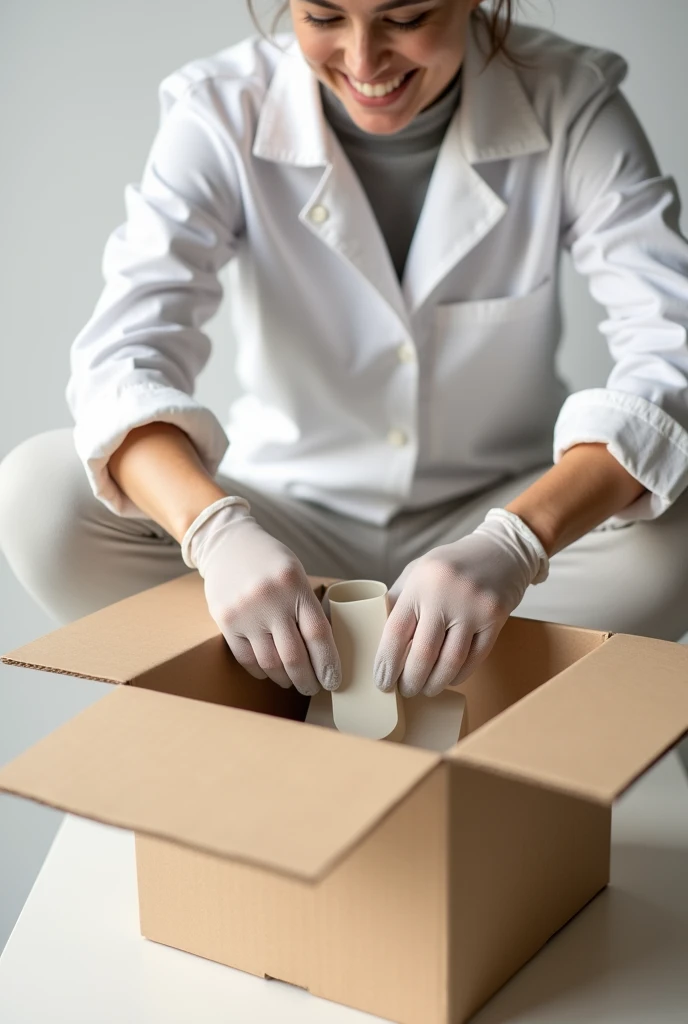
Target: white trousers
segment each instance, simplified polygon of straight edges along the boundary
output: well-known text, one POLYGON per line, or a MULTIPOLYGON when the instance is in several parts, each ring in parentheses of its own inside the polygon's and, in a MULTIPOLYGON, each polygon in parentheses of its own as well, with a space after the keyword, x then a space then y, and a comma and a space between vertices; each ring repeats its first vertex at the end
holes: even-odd
MULTIPOLYGON (((152 520, 117 517, 93 496, 74 448, 71 429, 43 433, 20 444, 0 463, 0 547, 20 582, 35 600, 58 623, 68 622, 113 602, 186 573, 178 543, 152 520)), ((593 628, 677 640, 688 630, 688 490, 661 518, 650 522, 639 522, 614 530, 594 530, 553 557, 548 581, 529 588, 515 615, 593 628)), ((218 481, 227 492, 242 494, 250 501, 257 523, 293 550, 309 574, 349 578, 375 578, 391 586, 408 562, 432 548, 467 535, 481 522, 489 507, 505 505, 549 468, 544 466, 477 494, 424 509, 399 513, 386 528, 368 524, 303 500, 270 495, 219 476, 218 481)))

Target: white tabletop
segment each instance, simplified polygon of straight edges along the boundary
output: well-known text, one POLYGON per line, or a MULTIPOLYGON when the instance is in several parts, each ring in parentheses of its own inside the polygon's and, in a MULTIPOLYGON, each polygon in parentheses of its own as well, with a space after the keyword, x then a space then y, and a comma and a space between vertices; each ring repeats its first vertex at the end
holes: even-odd
MULTIPOLYGON (((0 961, 0 1022, 6 1024, 198 1024, 371 1024, 379 1019, 316 998, 284 983, 265 981, 139 937, 133 834, 66 816, 0 961)), ((650 1024, 685 1024, 688 1020, 688 784, 675 752, 654 767, 620 802, 614 811, 612 885, 591 903, 491 1000, 474 1019, 474 1024, 650 1024)))

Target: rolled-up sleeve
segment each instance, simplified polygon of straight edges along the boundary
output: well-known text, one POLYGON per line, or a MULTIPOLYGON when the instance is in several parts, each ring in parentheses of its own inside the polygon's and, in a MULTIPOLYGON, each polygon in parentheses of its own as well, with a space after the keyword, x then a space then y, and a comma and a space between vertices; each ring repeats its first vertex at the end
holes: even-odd
POLYGON ((680 203, 674 179, 661 174, 647 137, 618 85, 627 68, 622 59, 608 53, 599 63, 599 86, 571 129, 564 175, 563 244, 570 252, 575 269, 587 277, 591 296, 605 308, 608 316, 598 325, 615 362, 605 387, 582 390, 570 396, 563 405, 554 432, 554 462, 558 462, 568 448, 580 443, 603 443, 624 468, 648 490, 639 499, 603 524, 611 527, 661 515, 688 485, 688 245, 679 227, 680 203))
POLYGON ((212 82, 184 82, 176 72, 160 85, 161 118, 140 182, 125 187, 126 219, 107 239, 101 264, 105 285, 92 315, 72 344, 66 398, 75 421, 74 440, 94 494, 118 515, 141 516, 143 512, 122 492, 108 471, 108 460, 132 429, 158 420, 176 425, 189 436, 210 474, 216 471, 229 443, 218 418, 194 398, 195 379, 209 359, 212 344, 202 328, 218 309, 224 291, 217 274, 235 253, 235 242, 242 230, 242 214, 235 162, 213 119, 212 82))

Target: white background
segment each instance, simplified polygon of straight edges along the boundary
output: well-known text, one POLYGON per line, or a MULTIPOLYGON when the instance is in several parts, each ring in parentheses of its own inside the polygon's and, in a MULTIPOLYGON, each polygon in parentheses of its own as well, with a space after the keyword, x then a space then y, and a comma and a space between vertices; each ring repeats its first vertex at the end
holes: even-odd
MULTIPOLYGON (((0 458, 26 436, 71 422, 64 398, 70 343, 91 314, 102 286, 100 263, 106 236, 124 219, 124 185, 138 180, 158 122, 157 86, 164 76, 187 61, 230 45, 253 30, 242 0, 58 0, 0 0, 0 197, 0 458)), ((688 14, 686 0, 534 0, 523 7, 524 17, 573 38, 618 51, 631 63, 625 90, 646 129, 664 171, 675 175, 682 197, 688 196, 688 134, 685 130, 688 65, 685 54, 688 14)), ((0 671, 0 763, 5 762, 99 696, 106 686, 2 667, 0 671)), ((0 795, 0 950, 5 943, 61 818, 56 812, 0 795)), ((604 384, 610 361, 596 326, 602 314, 568 264, 564 267, 566 331, 560 366, 574 388, 604 384)), ((0 555, 0 651, 5 652, 47 631, 53 625, 24 595, 0 555)), ((214 354, 199 383, 200 397, 222 417, 235 390, 227 312, 225 304, 206 328, 214 343, 214 354)), ((36 501, 50 501, 36 480, 36 501)))

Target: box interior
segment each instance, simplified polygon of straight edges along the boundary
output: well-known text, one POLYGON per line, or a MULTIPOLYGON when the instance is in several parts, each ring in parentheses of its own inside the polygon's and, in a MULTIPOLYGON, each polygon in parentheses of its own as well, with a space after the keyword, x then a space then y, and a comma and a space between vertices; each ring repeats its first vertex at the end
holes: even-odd
MULTIPOLYGON (((269 680, 255 680, 236 661, 207 610, 200 577, 195 572, 129 598, 89 615, 2 657, 8 663, 136 687, 304 722, 310 702, 293 688, 286 691, 269 680)), ((486 662, 462 685, 453 689, 467 697, 464 735, 470 734, 542 684, 602 645, 608 633, 513 617, 506 624, 486 662)), ((332 578, 309 577, 316 595, 321 600, 332 578)))

